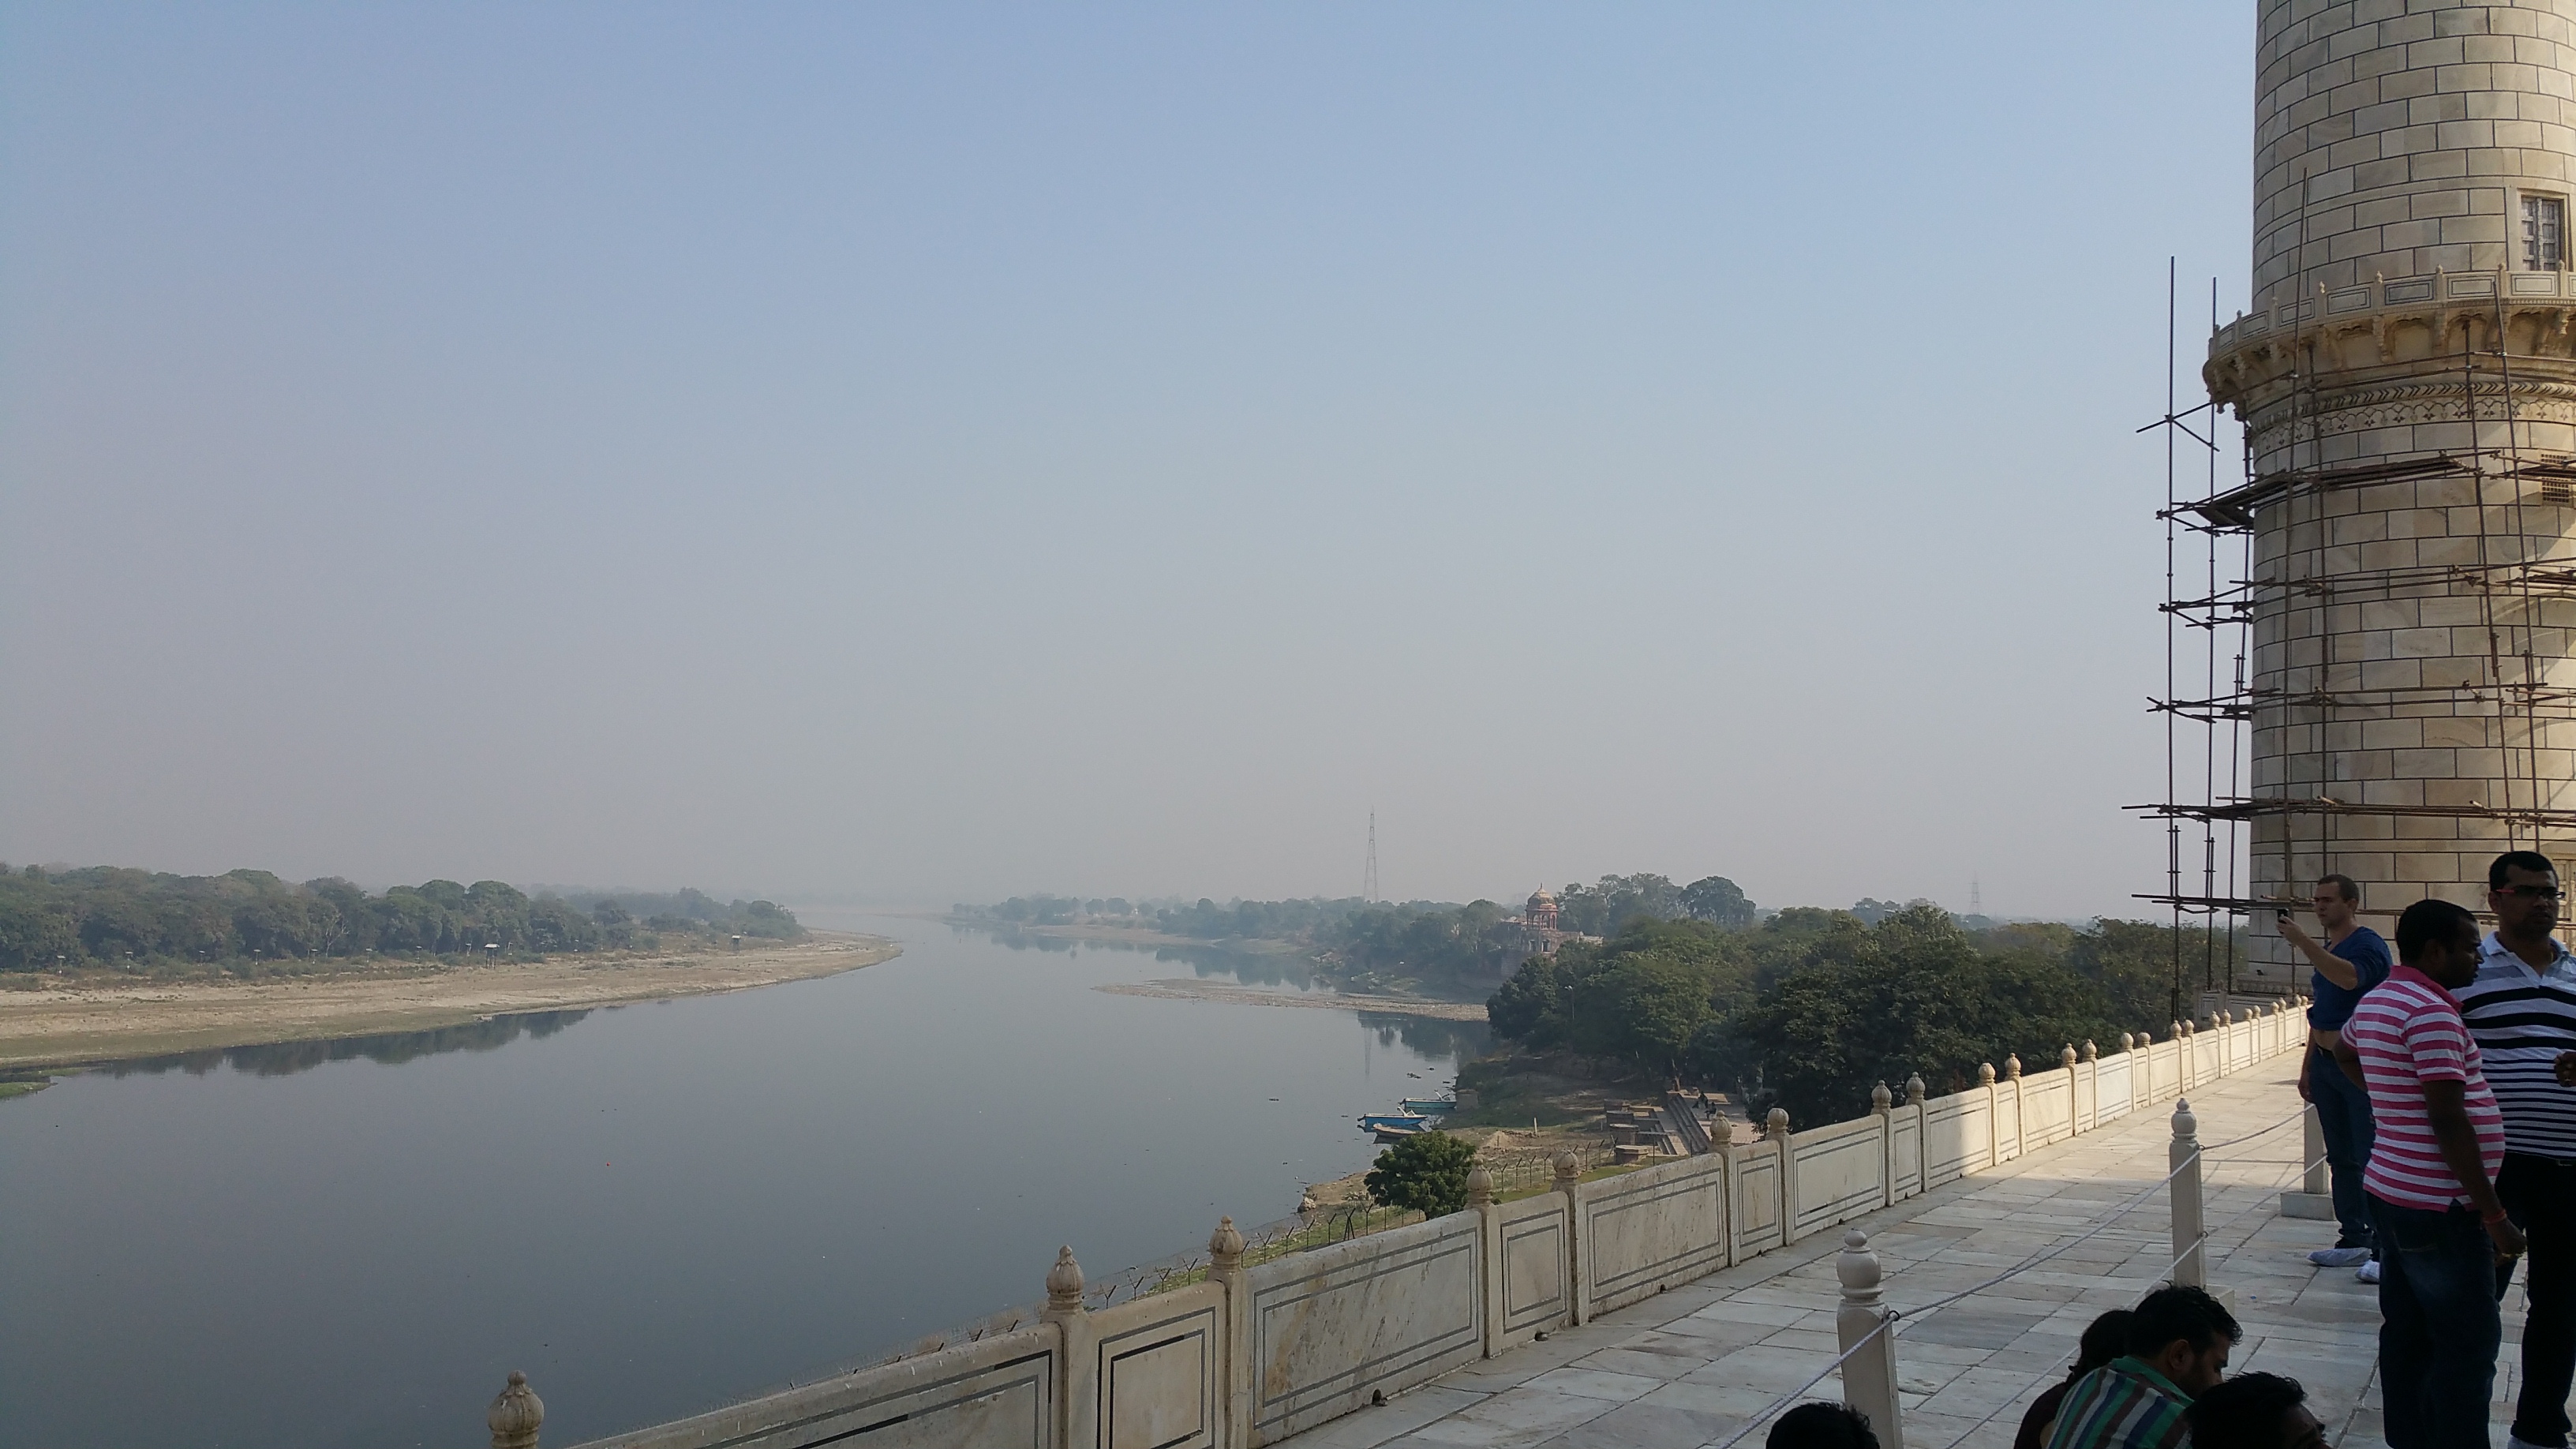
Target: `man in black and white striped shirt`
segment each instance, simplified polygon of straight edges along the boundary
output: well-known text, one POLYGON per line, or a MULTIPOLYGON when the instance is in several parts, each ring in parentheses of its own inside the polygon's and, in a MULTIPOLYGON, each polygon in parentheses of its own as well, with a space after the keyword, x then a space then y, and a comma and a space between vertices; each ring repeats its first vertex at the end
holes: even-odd
MULTIPOLYGON (((2512 851, 2498 857, 2490 867, 2489 903, 2499 926, 2484 939, 2475 980, 2454 992, 2503 1116, 2507 1150, 2495 1183, 2497 1196, 2529 1242, 2528 1312, 2522 1343, 2522 1386, 2508 1449, 2567 1449, 2570 1423, 2565 1407, 2576 1372, 2576 1088, 2576 958, 2552 935, 2558 919, 2559 883, 2551 860, 2533 851, 2512 851)), ((2514 1269, 2510 1258, 2498 1267, 2497 1292, 2501 1295, 2514 1269)))

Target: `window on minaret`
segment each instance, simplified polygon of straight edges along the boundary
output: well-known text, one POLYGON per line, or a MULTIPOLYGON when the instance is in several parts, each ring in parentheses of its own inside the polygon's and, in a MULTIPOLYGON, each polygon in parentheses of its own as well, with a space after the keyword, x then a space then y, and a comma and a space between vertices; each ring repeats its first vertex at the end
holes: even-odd
POLYGON ((2564 264, 2565 198, 2544 196, 2526 196, 2522 198, 2523 241, 2526 269, 2541 271, 2558 271, 2564 264))

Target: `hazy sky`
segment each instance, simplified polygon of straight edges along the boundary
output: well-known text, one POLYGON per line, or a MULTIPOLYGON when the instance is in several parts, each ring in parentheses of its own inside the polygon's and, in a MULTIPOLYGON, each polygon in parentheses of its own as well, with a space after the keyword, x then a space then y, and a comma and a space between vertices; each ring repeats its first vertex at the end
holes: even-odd
POLYGON ((1923 895, 2015 914, 2127 913, 2162 882, 2162 835, 2118 809, 2161 792, 2161 445, 2131 432, 2163 408, 2165 257, 2181 257, 2187 403, 2215 276, 2231 314, 2247 280, 2252 4, 2148 6, 112 6, 0 7, 0 858, 400 881, 489 877, 938 902, 1025 893, 1353 894, 1373 809, 1388 895, 1497 898, 1610 871, 1730 875, 1764 905, 1923 895))

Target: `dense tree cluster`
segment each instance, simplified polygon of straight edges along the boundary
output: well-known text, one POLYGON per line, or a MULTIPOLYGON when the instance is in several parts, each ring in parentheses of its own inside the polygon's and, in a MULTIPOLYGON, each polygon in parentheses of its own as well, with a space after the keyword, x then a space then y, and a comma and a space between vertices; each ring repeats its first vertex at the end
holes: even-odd
MULTIPOLYGON (((1167 935, 1212 942, 1276 940, 1308 947, 1327 970, 1348 980, 1431 991, 1482 992, 1530 954, 1517 909, 1482 899, 1463 905, 1439 902, 1373 903, 1358 897, 1157 904, 1037 894, 982 908, 959 903, 954 918, 1011 928, 1094 922, 1148 927, 1167 935)), ((1753 924, 1757 908, 1730 879, 1712 876, 1681 887, 1661 875, 1605 876, 1595 885, 1569 884, 1559 896, 1560 928, 1577 934, 1608 935, 1637 920, 1692 919, 1735 928, 1753 924)))
POLYGON ((1558 895, 1561 928, 1573 932, 1604 937, 1618 933, 1634 920, 1692 919, 1725 926, 1749 926, 1757 917, 1757 908, 1729 878, 1711 876, 1681 887, 1662 875, 1638 874, 1629 876, 1605 875, 1594 885, 1568 884, 1558 895))
POLYGON ((369 954, 452 955, 496 948, 512 952, 564 952, 646 945, 665 934, 795 939, 804 933, 792 914, 767 901, 720 903, 692 889, 674 895, 594 894, 532 896, 503 882, 484 881, 468 886, 443 880, 390 888, 378 896, 337 877, 290 884, 265 871, 239 870, 207 878, 107 867, 52 871, 31 866, 14 872, 0 866, 0 972, 102 964, 143 968, 167 962, 311 961, 369 954))
POLYGON ((1972 1081, 1977 1065, 2017 1054, 2033 1066, 2053 1064, 2062 1045, 2144 1029, 2162 1037, 2179 1011, 2177 992, 2197 987, 2205 970, 2226 974, 2225 948, 2202 933, 2133 922, 2099 922, 2081 931, 2062 925, 2008 925, 1974 933, 1936 906, 1920 902, 1865 924, 1852 913, 1799 908, 1779 912, 1755 929, 1731 930, 1703 922, 1636 919, 1602 945, 1577 942, 1524 964, 1487 1003, 1496 1033, 1533 1049, 1620 1061, 1733 1090, 1758 1111, 1779 1104, 1810 1125, 1861 1111, 1872 1085, 1920 1073, 1936 1092, 1972 1081))

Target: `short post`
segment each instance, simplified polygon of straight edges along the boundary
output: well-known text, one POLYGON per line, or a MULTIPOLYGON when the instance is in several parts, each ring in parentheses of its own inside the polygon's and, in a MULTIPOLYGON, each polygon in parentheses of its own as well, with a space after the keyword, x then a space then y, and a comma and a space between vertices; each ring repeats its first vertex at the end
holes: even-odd
POLYGON ((2305 1166, 2303 1188, 2309 1194, 2328 1197, 2331 1193, 2330 1170, 2325 1158, 2325 1144, 2321 1119, 2313 1103, 2307 1105, 2304 1114, 2303 1162, 2305 1166))
POLYGON ((2171 1239, 2174 1258, 2171 1281, 2175 1285, 2207 1288, 2203 1239, 2203 1207, 2200 1146, 2196 1138, 2197 1122, 2186 1099, 2178 1099, 2172 1117, 2172 1140, 2169 1148, 2171 1239))
POLYGON ((1579 1324, 1590 1320, 1588 1245, 1585 1241, 1580 1189, 1581 1163, 1576 1153, 1566 1150, 1552 1160, 1553 1188, 1564 1197, 1567 1229, 1567 1297, 1570 1323, 1579 1324))
POLYGON ((508 1375, 506 1387, 495 1399, 487 1412, 487 1426, 490 1430, 492 1449, 538 1449, 540 1428, 544 1418, 544 1405, 529 1385, 524 1372, 514 1371, 508 1375))
POLYGON ((1986 1116, 1988 1154, 1981 1167, 1988 1168, 1998 1166, 2002 1161, 1999 1117, 2000 1113, 1996 1071, 1991 1063, 1979 1063, 1977 1074, 1979 1087, 1986 1093, 1988 1109, 1986 1116))
POLYGON ((2069 1077, 2071 1131, 2081 1133, 2093 1130, 2098 1104, 2098 1070, 2095 1064, 2099 1055, 2094 1043, 2088 1039, 2079 1054, 2071 1045, 2062 1053, 2063 1065, 2069 1077))
POLYGON ((1798 1194, 1795 1182, 1795 1154, 1791 1136, 1790 1117, 1784 1108, 1773 1107, 1765 1118, 1765 1144, 1775 1152, 1778 1168, 1775 1178, 1778 1190, 1781 1243, 1784 1247, 1796 1240, 1796 1214, 1798 1194))
POLYGON ((1894 1101, 1892 1090, 1883 1081, 1874 1085, 1871 1093, 1872 1115, 1877 1119, 1880 1139, 1880 1207, 1891 1205, 1898 1199, 1894 1123, 1893 1119, 1894 1101))
POLYGON ((1842 1291, 1836 1319, 1838 1346, 1846 1356, 1840 1370, 1846 1406, 1866 1417, 1881 1449, 1904 1449, 1893 1328, 1881 1298, 1882 1268, 1863 1231, 1856 1228, 1847 1232, 1835 1267, 1842 1291))
POLYGON ((2324 1145, 2321 1121, 2312 1102, 2303 1110, 2303 1175, 2298 1187, 2280 1193, 2278 1211, 2282 1217, 2329 1221, 2334 1219, 2329 1167, 2323 1160, 2324 1145))
POLYGON ((1060 1356, 1056 1411, 1059 1417, 1057 1444, 1089 1443, 1096 1420, 1098 1390, 1095 1359, 1096 1334, 1089 1322, 1085 1300, 1086 1279, 1069 1247, 1064 1245, 1044 1281, 1048 1296, 1041 1320, 1058 1326, 1060 1356))
MULTIPOLYGON (((1479 1249, 1482 1271, 1477 1312, 1483 1338, 1483 1355, 1489 1358, 1501 1350, 1505 1302, 1504 1269, 1499 1212, 1491 1173, 1480 1162, 1472 1167, 1466 1181, 1467 1211, 1477 1216, 1479 1231, 1479 1249)), ((1230 1438, 1221 1442, 1240 1443, 1244 1440, 1230 1438)))
POLYGON ((1248 1285, 1243 1259, 1246 1242, 1229 1215, 1223 1216, 1209 1239, 1210 1280, 1220 1286, 1224 1295, 1224 1330, 1218 1375, 1218 1417, 1228 1426, 1221 1442, 1237 1445, 1248 1442, 1253 1385, 1250 1361, 1250 1311, 1248 1285))

